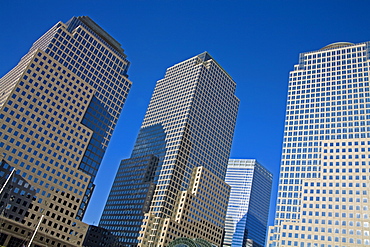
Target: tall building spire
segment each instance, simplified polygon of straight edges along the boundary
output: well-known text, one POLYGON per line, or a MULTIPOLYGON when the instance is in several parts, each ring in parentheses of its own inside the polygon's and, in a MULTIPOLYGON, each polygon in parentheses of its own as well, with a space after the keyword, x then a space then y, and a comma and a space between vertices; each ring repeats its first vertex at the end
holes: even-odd
POLYGON ((111 231, 126 244, 136 246, 167 246, 174 238, 183 237, 202 238, 219 246, 221 245, 229 190, 229 186, 224 182, 236 119, 239 101, 235 95, 236 84, 218 63, 206 52, 168 68, 164 78, 158 81, 153 94, 138 136, 131 158, 122 161, 105 208, 99 225, 111 231), (119 211, 124 216, 115 218, 119 211), (176 226, 176 232, 171 231, 176 226))

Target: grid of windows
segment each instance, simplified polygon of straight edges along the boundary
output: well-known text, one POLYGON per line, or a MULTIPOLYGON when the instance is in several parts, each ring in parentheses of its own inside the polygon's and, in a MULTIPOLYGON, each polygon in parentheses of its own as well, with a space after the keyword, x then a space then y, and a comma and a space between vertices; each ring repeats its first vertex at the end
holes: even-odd
POLYGON ((341 242, 348 246, 369 245, 369 238, 362 232, 367 232, 365 224, 368 216, 367 208, 362 207, 361 203, 368 201, 368 190, 367 182, 370 178, 370 171, 368 167, 370 159, 369 151, 370 143, 370 122, 369 51, 369 42, 359 44, 341 43, 328 46, 320 50, 301 54, 299 63, 290 74, 281 167, 275 224, 271 229, 269 237, 269 246, 337 246, 334 242, 341 242), (362 233, 360 237, 349 236, 358 230, 362 233), (299 230, 294 234, 287 231, 290 227, 299 230), (321 235, 310 232, 320 228, 321 235), (348 228, 350 226, 358 226, 362 229, 348 228), (327 233, 340 233, 336 237, 327 233), (361 208, 361 212, 356 212, 356 206, 361 208), (297 237, 301 241, 292 241, 297 237))
MULTIPOLYGON (((146 246, 157 246, 158 242, 165 246, 178 235, 186 236, 186 225, 190 221, 199 225, 200 229, 194 236, 206 239, 221 246, 221 239, 224 219, 226 212, 228 187, 223 181, 226 173, 227 163, 231 145, 239 101, 234 93, 236 85, 229 75, 222 69, 208 53, 203 53, 171 67, 167 69, 165 77, 157 82, 138 137, 131 158, 121 163, 120 171, 128 171, 132 161, 146 155, 155 155, 159 160, 152 179, 155 188, 149 212, 143 216, 142 234, 136 233, 139 237, 139 245, 146 246), (192 208, 185 214, 178 218, 176 222, 168 219, 177 213, 179 196, 183 192, 189 196, 188 200, 180 208, 192 208), (148 233, 145 229, 152 220, 156 222, 148 233), (175 234, 170 233, 173 226, 183 230, 175 234), (203 175, 198 178, 201 182, 194 184, 197 172, 203 175), (216 195, 220 205, 214 203, 216 195)), ((123 177, 117 176, 115 184, 125 183, 120 190, 128 190, 128 185, 123 177)), ((138 173, 137 180, 130 183, 140 184, 141 179, 138 173)), ((116 203, 129 204, 131 198, 125 201, 116 203)), ((113 204, 113 193, 112 200, 107 202, 113 204)), ((109 224, 106 219, 103 224, 109 224)), ((138 191, 143 188, 136 187, 138 191)), ((109 214, 107 207, 105 213, 109 214)))
POLYGON ((239 159, 230 159, 229 162, 225 182, 231 186, 231 189, 226 218, 225 227, 225 235, 223 245, 224 247, 233 246, 247 246, 248 239, 262 246, 264 245, 266 232, 271 190, 272 182, 272 174, 255 160, 239 159))
POLYGON ((42 212, 45 216, 40 228, 43 233, 53 237, 55 245, 79 246, 87 228, 85 224, 81 222, 94 186, 93 182, 108 143, 131 85, 126 74, 129 64, 122 49, 113 39, 88 17, 75 17, 66 23, 59 22, 34 43, 30 50, 21 60, 18 65, 0 79, 0 148, 4 161, 11 166, 17 169, 16 174, 33 186, 35 190, 33 206, 28 209, 27 215, 21 223, 29 227, 33 227, 37 224, 42 212))

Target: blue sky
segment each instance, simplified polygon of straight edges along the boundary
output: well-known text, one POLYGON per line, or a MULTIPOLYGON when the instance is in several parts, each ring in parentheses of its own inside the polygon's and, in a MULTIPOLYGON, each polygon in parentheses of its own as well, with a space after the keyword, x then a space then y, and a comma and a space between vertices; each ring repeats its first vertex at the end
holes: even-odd
POLYGON ((0 77, 10 70, 30 48, 33 42, 58 21, 66 22, 73 16, 88 15, 117 40, 121 43, 131 63, 129 73, 133 86, 96 179, 96 188, 84 220, 88 224, 97 224, 99 219, 120 161, 129 157, 156 82, 164 76, 166 68, 205 51, 209 52, 237 83, 236 95, 241 100, 231 155, 232 158, 255 158, 274 174, 274 187, 270 212, 270 225, 274 217, 276 195, 284 122, 287 85, 289 72, 298 61, 299 53, 319 49, 333 42, 345 41, 356 43, 370 40, 370 22, 369 13, 370 1, 362 0, 346 1, 342 0, 332 1, 275 1, 197 0, 164 0, 160 1, 124 0, 99 1, 95 0, 53 1, 18 1, 2 0, 0 4, 0 77))

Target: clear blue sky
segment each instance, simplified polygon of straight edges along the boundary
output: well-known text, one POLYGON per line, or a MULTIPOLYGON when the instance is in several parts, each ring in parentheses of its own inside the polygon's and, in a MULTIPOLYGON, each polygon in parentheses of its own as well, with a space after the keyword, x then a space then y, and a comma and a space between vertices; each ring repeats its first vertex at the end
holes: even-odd
POLYGON ((359 1, 338 0, 334 1, 278 1, 246 0, 242 1, 226 0, 187 0, 147 0, 75 1, 1 0, 0 5, 0 77, 10 70, 28 50, 34 41, 38 38, 58 21, 66 22, 73 16, 88 15, 117 40, 121 43, 131 63, 129 73, 133 86, 96 179, 96 189, 84 220, 88 224, 98 223, 120 160, 129 157, 153 90, 157 80, 163 78, 166 68, 205 51, 209 52, 237 83, 237 95, 241 101, 233 145, 231 153, 231 158, 255 158, 274 174, 274 186, 270 214, 270 225, 274 216, 277 186, 284 122, 286 94, 289 72, 298 61, 299 53, 319 49, 330 43, 341 41, 357 43, 370 40, 370 20, 369 16, 370 2, 365 0, 359 1))

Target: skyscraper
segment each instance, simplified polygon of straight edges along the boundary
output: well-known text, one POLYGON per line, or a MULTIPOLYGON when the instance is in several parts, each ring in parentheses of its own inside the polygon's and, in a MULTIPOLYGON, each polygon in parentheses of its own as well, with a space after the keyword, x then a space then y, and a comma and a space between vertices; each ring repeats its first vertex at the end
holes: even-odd
POLYGON ((229 187, 224 181, 233 135, 239 101, 235 95, 235 82, 209 54, 205 52, 168 68, 164 78, 157 82, 131 157, 122 161, 117 174, 101 219, 99 225, 111 231, 127 244, 143 246, 165 246, 178 237, 201 238, 221 247, 224 223, 227 206, 229 187))
MULTIPOLYGON (((19 188, 7 192, 2 198, 2 207, 5 232, 5 242, 9 241, 10 236, 23 235, 27 237, 35 228, 41 216, 45 216, 40 227, 40 237, 34 240, 40 245, 59 246, 76 246, 81 245, 85 224, 80 223, 94 187, 93 182, 128 93, 131 86, 127 73, 129 63, 119 43, 88 17, 74 17, 66 23, 59 22, 35 42, 29 51, 14 68, 0 79, 0 145, 3 171, 1 175, 4 180, 11 170, 9 166, 18 169, 12 181, 32 190, 27 193, 19 188), (19 201, 8 201, 10 197, 19 197, 19 201), (19 208, 19 203, 24 203, 28 208, 19 208), (31 196, 32 203, 27 202, 31 196)), ((0 242, 3 246, 3 234, 0 242)))
POLYGON ((260 247, 264 246, 267 232, 267 224, 271 192, 272 180, 272 174, 256 161, 252 159, 230 159, 229 162, 225 182, 231 186, 231 189, 226 218, 225 233, 223 247, 260 247))
POLYGON ((333 247, 342 246, 365 246, 370 244, 369 229, 369 210, 370 140, 370 103, 369 70, 370 42, 356 44, 342 42, 330 44, 319 50, 300 54, 299 61, 290 74, 282 157, 276 213, 274 225, 270 228, 269 241, 269 246, 333 247))

